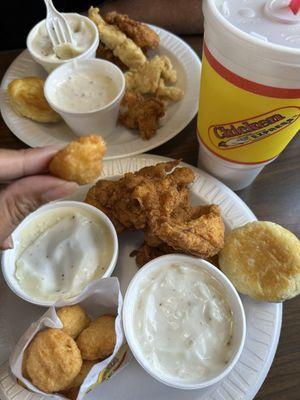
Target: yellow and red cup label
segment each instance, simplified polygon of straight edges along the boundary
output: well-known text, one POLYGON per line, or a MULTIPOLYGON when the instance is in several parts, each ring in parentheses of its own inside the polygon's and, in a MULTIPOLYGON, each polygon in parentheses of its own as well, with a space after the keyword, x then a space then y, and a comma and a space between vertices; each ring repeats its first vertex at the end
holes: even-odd
POLYGON ((226 160, 242 164, 255 164, 267 162, 277 156, 287 145, 300 129, 300 89, 288 89, 265 86, 245 79, 228 70, 215 59, 206 46, 204 46, 199 109, 197 127, 201 143, 214 154, 226 160))

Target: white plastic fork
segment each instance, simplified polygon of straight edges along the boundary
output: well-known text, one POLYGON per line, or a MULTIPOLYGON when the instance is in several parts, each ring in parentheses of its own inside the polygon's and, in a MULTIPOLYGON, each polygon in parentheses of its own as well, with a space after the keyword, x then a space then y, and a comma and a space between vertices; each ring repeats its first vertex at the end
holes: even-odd
POLYGON ((68 43, 73 44, 73 40, 71 30, 69 25, 66 19, 62 14, 57 11, 52 2, 52 0, 44 0, 47 9, 46 26, 47 31, 53 46, 54 47, 64 43, 68 43))

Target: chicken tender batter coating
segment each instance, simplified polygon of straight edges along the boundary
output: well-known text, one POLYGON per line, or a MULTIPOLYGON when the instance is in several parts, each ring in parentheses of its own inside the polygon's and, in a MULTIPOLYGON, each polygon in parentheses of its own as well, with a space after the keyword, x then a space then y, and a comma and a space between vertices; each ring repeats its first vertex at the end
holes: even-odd
POLYGON ((66 389, 80 372, 82 364, 82 360, 80 352, 74 340, 68 335, 61 330, 48 328, 38 333, 31 342, 28 348, 28 354, 26 362, 26 370, 31 381, 39 389, 47 393, 52 393, 66 389))
POLYGON ((106 358, 112 354, 116 343, 115 322, 115 317, 110 315, 105 315, 100 317, 95 320, 85 329, 81 333, 77 339, 77 344, 81 352, 83 360, 93 360, 102 359, 106 358))
POLYGON ((87 315, 84 309, 79 305, 74 305, 72 306, 66 306, 61 308, 57 310, 57 314, 63 325, 62 329, 65 333, 69 335, 75 340, 84 328, 85 329, 90 323, 90 319, 87 315))
POLYGON ((50 172, 53 175, 68 181, 74 181, 81 185, 90 183, 96 180, 100 175, 102 168, 102 160, 106 150, 106 146, 104 141, 100 136, 92 135, 83 136, 78 139, 73 141, 63 149, 56 154, 51 161, 49 166, 50 172))
POLYGON ((96 25, 100 34, 101 42, 113 52, 114 56, 118 57, 124 64, 130 68, 133 67, 137 67, 145 63, 147 59, 140 47, 139 47, 118 28, 105 22, 101 16, 98 8, 90 7, 88 14, 89 17, 96 25))
POLYGON ((119 117, 119 121, 125 126, 130 129, 138 129, 140 136, 147 141, 155 135, 159 126, 159 121, 164 115, 164 103, 156 97, 145 98, 141 95, 137 93, 126 91, 124 98, 123 98, 119 117))
POLYGON ((44 95, 44 80, 37 77, 25 77, 20 79, 15 79, 9 83, 7 90, 12 108, 19 114, 25 117, 41 123, 47 123, 60 121, 61 119, 60 115, 53 110, 49 105, 44 95))
POLYGON ((124 33, 130 38, 141 48, 147 50, 148 48, 155 49, 159 44, 160 39, 158 34, 152 29, 146 25, 142 23, 129 18, 128 15, 120 14, 115 11, 113 11, 106 14, 105 21, 110 24, 115 25, 124 33))

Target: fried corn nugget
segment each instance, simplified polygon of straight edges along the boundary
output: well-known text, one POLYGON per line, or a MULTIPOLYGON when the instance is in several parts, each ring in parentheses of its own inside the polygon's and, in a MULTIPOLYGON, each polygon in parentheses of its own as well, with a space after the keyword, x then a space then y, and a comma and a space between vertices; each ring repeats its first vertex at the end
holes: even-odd
POLYGON ((26 362, 26 369, 32 383, 39 389, 47 393, 51 393, 65 389, 70 385, 81 370, 82 362, 80 351, 72 338, 61 330, 48 328, 38 333, 31 342, 28 348, 28 356, 26 362))
POLYGON ((76 388, 72 388, 64 391, 60 391, 60 392, 62 395, 70 400, 76 400, 79 392, 79 388, 77 386, 76 388))
POLYGON ((81 306, 77 305, 67 306, 61 308, 57 311, 57 315, 61 321, 63 325, 62 329, 65 333, 69 335, 75 340, 80 333, 80 332, 88 326, 90 322, 90 318, 87 315, 85 311, 81 306))
POLYGON ((164 103, 160 100, 154 97, 146 98, 137 93, 126 91, 125 95, 122 102, 119 118, 120 123, 130 129, 138 129, 140 135, 143 139, 148 140, 154 136, 159 126, 159 120, 165 115, 164 108, 164 103))
POLYGON ((37 77, 25 77, 23 78, 14 80, 9 83, 7 90, 10 100, 11 105, 15 112, 35 121, 45 123, 61 121, 60 115, 51 109, 44 95, 44 80, 37 77))
POLYGON ((143 64, 147 61, 146 57, 141 49, 129 38, 114 25, 107 24, 101 16, 99 12, 99 8, 90 7, 88 14, 89 18, 95 23, 98 29, 100 35, 101 41, 106 46, 113 51, 114 56, 118 57, 124 64, 130 68, 133 67, 137 67, 143 64))
POLYGON ((104 141, 100 136, 92 135, 87 135, 73 141, 63 149, 56 154, 51 161, 49 167, 50 173, 53 175, 68 181, 74 181, 81 185, 93 182, 99 177, 102 169, 102 158, 106 151, 106 146, 104 141))
POLYGON ((81 352, 83 359, 88 360, 93 360, 102 359, 106 358, 112 354, 116 343, 115 322, 115 317, 110 315, 104 315, 91 322, 91 323, 87 328, 83 330, 77 339, 77 345, 81 352))
POLYGON ((134 91, 143 94, 151 93, 154 95, 159 87, 160 80, 163 78, 169 83, 175 83, 177 79, 177 75, 176 71, 173 67, 170 60, 165 56, 157 56, 136 68, 132 68, 125 73, 126 84, 126 88, 131 91, 134 91))
POLYGON ((130 19, 128 15, 120 14, 114 11, 106 14, 105 19, 107 23, 115 25, 124 33, 136 43, 140 48, 147 49, 155 49, 159 44, 160 39, 158 34, 152 29, 146 25, 137 21, 130 19))
POLYGON ((87 360, 83 360, 82 366, 80 371, 79 373, 71 384, 69 388, 69 390, 72 389, 79 388, 82 384, 88 374, 94 365, 100 361, 98 360, 91 361, 87 360))
POLYGON ((118 57, 114 56, 113 52, 107 47, 102 43, 100 41, 100 43, 96 52, 96 55, 97 57, 111 62, 118 66, 122 71, 126 71, 128 68, 118 57))

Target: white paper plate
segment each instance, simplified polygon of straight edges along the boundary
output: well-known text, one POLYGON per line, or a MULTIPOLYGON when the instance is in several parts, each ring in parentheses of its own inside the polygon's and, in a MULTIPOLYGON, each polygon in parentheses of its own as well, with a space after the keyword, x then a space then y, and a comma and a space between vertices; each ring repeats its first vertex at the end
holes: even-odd
MULTIPOLYGON (((115 159, 143 153, 159 146, 175 136, 185 128, 197 113, 200 81, 201 62, 197 55, 186 43, 176 36, 160 28, 153 27, 160 36, 160 45, 158 49, 149 53, 150 59, 154 54, 166 55, 170 58, 178 74, 178 81, 176 85, 186 91, 183 99, 167 108, 163 125, 158 130, 156 135, 148 141, 142 140, 137 133, 119 125, 106 139, 108 149, 105 159, 115 159)), ((41 124, 19 116, 12 110, 5 90, 9 82, 14 79, 26 76, 38 76, 44 79, 47 74, 31 57, 26 49, 12 63, 5 74, 1 84, 1 94, 0 109, 4 120, 11 131, 22 141, 32 147, 43 146, 51 144, 65 144, 76 138, 68 126, 63 122, 51 124, 41 124)))
MULTIPOLYGON (((98 386, 87 396, 85 400, 154 400, 249 400, 253 398, 263 382, 270 368, 277 346, 281 327, 282 305, 255 301, 242 296, 242 301, 245 308, 247 323, 247 335, 244 349, 240 359, 231 373, 218 384, 208 389, 184 391, 173 389, 157 382, 140 367, 135 360, 108 383, 98 386)), ((2 282, 0 286, 0 366, 0 400, 38 400, 44 398, 38 395, 33 395, 15 383, 8 370, 7 359, 17 340, 27 327, 43 313, 45 309, 40 307, 34 306, 19 299, 2 282)), ((256 219, 254 215, 242 200, 233 192, 217 180, 206 173, 192 167, 196 175, 196 179, 191 188, 192 201, 198 203, 215 203, 220 205, 227 231, 256 219)), ((142 243, 142 234, 129 232, 120 236, 120 248, 119 259, 115 272, 120 281, 123 294, 137 269, 134 259, 128 255, 142 243)), ((111 161, 104 163, 103 177, 108 178, 118 176, 126 172, 137 170, 145 166, 152 165, 169 159, 152 155, 142 155, 134 158, 111 161)), ((87 191, 83 189, 75 196, 76 200, 83 200, 87 191)))

